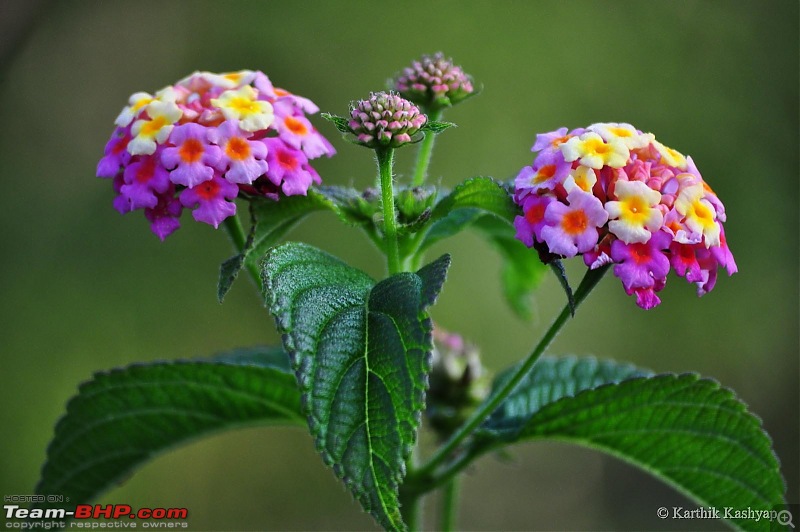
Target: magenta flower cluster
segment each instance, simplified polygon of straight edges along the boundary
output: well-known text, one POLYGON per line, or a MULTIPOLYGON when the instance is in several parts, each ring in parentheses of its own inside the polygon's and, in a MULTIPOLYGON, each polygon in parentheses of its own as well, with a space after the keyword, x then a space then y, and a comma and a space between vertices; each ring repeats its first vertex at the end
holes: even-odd
POLYGON ((429 107, 436 106, 447 106, 455 104, 474 93, 474 89, 472 81, 459 66, 453 64, 451 59, 445 57, 440 51, 431 56, 425 55, 418 61, 414 61, 411 66, 404 69, 394 82, 394 87, 402 96, 415 103, 429 107))
POLYGON ((524 213, 514 219, 518 239, 547 253, 563 257, 582 255, 587 266, 593 269, 613 263, 613 272, 620 279, 627 294, 634 295, 640 308, 649 309, 661 303, 657 293, 663 289, 670 269, 697 286, 698 296, 709 292, 716 283, 718 268, 723 267, 731 276, 738 269, 727 244, 722 223, 726 218, 724 205, 705 182, 691 159, 657 141, 654 136, 623 123, 597 123, 586 128, 569 131, 565 128, 539 135, 531 151, 538 152, 532 165, 522 168, 515 180, 515 200, 524 213))
POLYGON ((348 126, 360 144, 372 148, 384 147, 389 148, 396 148, 404 144, 411 142, 413 137, 427 121, 427 117, 412 103, 393 93, 380 92, 371 94, 368 99, 359 101, 353 106, 348 126))
POLYGON ((175 84, 152 94, 141 92, 133 94, 116 120, 116 128, 97 167, 97 177, 112 178, 117 195, 113 205, 121 214, 142 208, 154 233, 163 240, 180 226, 179 219, 184 208, 190 208, 195 220, 218 227, 221 222, 236 213, 235 198, 241 195, 248 197, 266 197, 276 201, 282 196, 305 195, 312 183, 320 183, 320 177, 308 161, 323 156, 332 156, 335 152, 331 144, 312 126, 306 115, 318 112, 318 108, 309 100, 274 86, 263 72, 245 70, 221 74, 196 72, 175 84))

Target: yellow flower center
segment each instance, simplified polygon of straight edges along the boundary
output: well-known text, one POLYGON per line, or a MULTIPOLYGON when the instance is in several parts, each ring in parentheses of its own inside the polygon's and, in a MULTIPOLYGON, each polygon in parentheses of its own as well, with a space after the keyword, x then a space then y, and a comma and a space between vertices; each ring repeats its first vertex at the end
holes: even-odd
POLYGON ((257 101, 242 97, 233 97, 229 103, 229 107, 237 111, 242 114, 248 114, 259 113, 261 109, 260 108, 257 101))
POLYGON ((167 125, 167 119, 163 116, 157 116, 151 120, 144 123, 141 129, 141 134, 145 136, 153 136, 157 134, 161 129, 167 125))

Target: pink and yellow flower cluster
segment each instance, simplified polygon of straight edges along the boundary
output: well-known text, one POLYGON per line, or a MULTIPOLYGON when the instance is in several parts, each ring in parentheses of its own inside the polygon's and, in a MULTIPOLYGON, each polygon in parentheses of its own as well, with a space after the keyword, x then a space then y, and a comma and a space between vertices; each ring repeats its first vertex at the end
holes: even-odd
POLYGON ((565 128, 539 135, 531 151, 538 152, 532 165, 524 167, 515 179, 515 199, 524 214, 515 218, 517 238, 527 245, 556 256, 569 257, 583 255, 586 265, 593 269, 611 263, 627 294, 635 295, 639 307, 649 309, 661 303, 657 293, 664 288, 670 268, 696 286, 700 296, 714 288, 720 266, 731 275, 738 269, 727 244, 722 223, 726 220, 724 205, 702 178, 692 159, 658 142, 653 134, 644 133, 625 123, 597 123, 586 128, 569 131, 565 128))
POLYGON ((116 120, 116 128, 97 167, 97 177, 113 179, 116 196, 114 207, 122 214, 142 208, 153 232, 163 240, 180 226, 179 221, 183 208, 191 208, 194 219, 217 227, 222 221, 236 213, 235 199, 240 195, 266 197, 276 201, 282 196, 305 195, 312 183, 320 183, 320 177, 308 161, 323 156, 332 156, 335 152, 332 146, 309 122, 307 115, 318 112, 318 108, 309 100, 275 87, 263 72, 245 70, 227 73, 196 72, 175 84, 152 94, 142 92, 134 93, 116 120))

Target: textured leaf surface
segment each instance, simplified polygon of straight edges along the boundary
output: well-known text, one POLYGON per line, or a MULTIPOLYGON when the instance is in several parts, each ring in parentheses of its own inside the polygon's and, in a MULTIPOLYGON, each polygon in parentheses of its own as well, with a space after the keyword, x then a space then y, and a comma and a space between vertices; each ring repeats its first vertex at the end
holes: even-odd
POLYGON ((322 113, 321 117, 333 123, 334 126, 342 133, 350 133, 349 121, 347 118, 335 115, 328 113, 322 113))
POLYGON ((446 196, 439 201, 433 211, 431 219, 437 221, 460 209, 475 208, 499 217, 512 223, 517 213, 517 208, 504 185, 489 177, 478 176, 467 180, 459 184, 446 196))
POLYGON ((59 494, 69 497, 71 505, 88 502, 115 482, 129 475, 135 467, 167 448, 215 431, 253 423, 300 425, 305 420, 300 412, 300 393, 289 368, 288 358, 283 349, 266 347, 235 351, 209 359, 140 364, 96 374, 93 379, 81 385, 78 394, 69 401, 66 414, 56 425, 54 437, 48 448, 46 461, 36 490, 39 495, 59 494))
POLYGON ((288 243, 271 250, 263 262, 265 298, 282 334, 300 385, 311 432, 324 459, 368 512, 386 529, 404 529, 396 490, 404 475, 404 463, 414 444, 424 403, 431 344, 431 322, 424 310, 435 301, 445 277, 450 258, 445 256, 415 273, 400 273, 376 284, 368 276, 325 253, 306 244, 288 243))
POLYGON ((452 127, 456 127, 456 124, 451 122, 435 121, 427 121, 420 130, 424 131, 429 132, 436 134, 440 133, 445 130, 452 127))
MULTIPOLYGON (((570 359, 545 359, 539 363, 528 377, 484 425, 474 443, 479 453, 505 444, 542 439, 554 439, 576 443, 604 451, 640 467, 672 485, 701 504, 720 508, 724 507, 770 509, 784 502, 785 485, 769 437, 763 430, 760 422, 731 391, 723 388, 715 381, 692 374, 635 377, 641 370, 611 363, 570 359)), ((733 519, 733 524, 745 530, 769 530, 769 522, 733 519)))

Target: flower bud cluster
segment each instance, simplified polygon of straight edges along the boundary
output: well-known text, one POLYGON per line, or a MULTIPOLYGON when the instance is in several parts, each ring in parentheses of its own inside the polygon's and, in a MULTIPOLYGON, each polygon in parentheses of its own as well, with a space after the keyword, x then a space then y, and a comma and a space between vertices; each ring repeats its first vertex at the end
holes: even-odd
POLYGON ((142 208, 154 233, 163 240, 180 226, 179 219, 184 208, 191 208, 194 219, 217 227, 222 221, 236 213, 235 199, 240 195, 267 197, 277 201, 281 196, 305 195, 311 183, 320 183, 320 177, 308 161, 323 156, 332 156, 335 152, 331 144, 311 125, 306 115, 319 111, 311 101, 274 86, 263 72, 244 70, 221 74, 197 72, 153 94, 142 92, 134 93, 116 120, 116 128, 97 167, 97 176, 112 179, 117 196, 113 204, 121 214, 142 208))
POLYGON ((490 383, 489 375, 483 366, 476 346, 468 342, 460 335, 435 327, 433 331, 433 344, 432 365, 430 375, 430 385, 427 401, 427 414, 433 427, 442 435, 447 435, 464 421, 472 410, 488 395, 490 383))
POLYGON ((380 92, 371 94, 368 99, 359 101, 353 106, 348 126, 360 144, 372 148, 395 148, 412 141, 412 137, 425 125, 427 119, 417 106, 393 93, 380 92))
POLYGON ((670 269, 697 286, 698 296, 709 292, 715 285, 719 267, 725 268, 730 276, 738 270, 727 244, 722 223, 726 220, 725 206, 701 176, 692 159, 658 142, 653 134, 642 132, 625 123, 598 123, 585 128, 569 131, 565 128, 539 135, 531 151, 539 152, 532 165, 522 168, 515 180, 515 200, 523 212, 515 220, 517 238, 530 247, 534 246, 548 254, 564 257, 583 255, 586 265, 593 269, 610 263, 628 295, 635 295, 639 306, 648 310, 661 302, 656 293, 663 289, 670 269))
POLYGON ((456 104, 474 93, 473 83, 470 77, 464 73, 461 67, 453 64, 451 59, 445 57, 440 51, 431 56, 425 55, 418 61, 414 61, 411 66, 404 69, 394 82, 394 88, 405 98, 429 109, 436 107, 444 107, 456 104))

